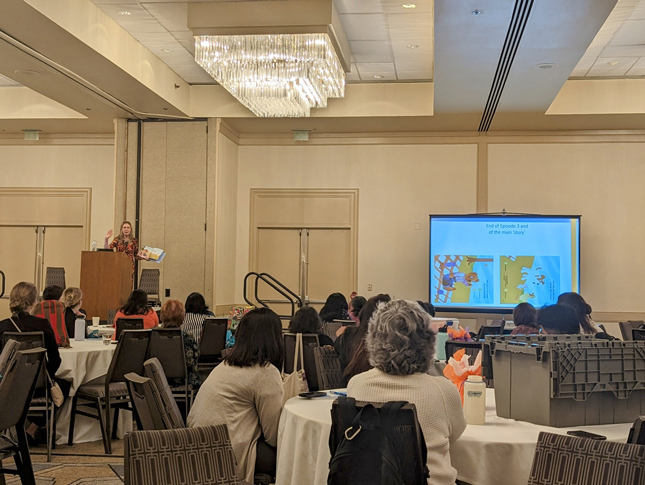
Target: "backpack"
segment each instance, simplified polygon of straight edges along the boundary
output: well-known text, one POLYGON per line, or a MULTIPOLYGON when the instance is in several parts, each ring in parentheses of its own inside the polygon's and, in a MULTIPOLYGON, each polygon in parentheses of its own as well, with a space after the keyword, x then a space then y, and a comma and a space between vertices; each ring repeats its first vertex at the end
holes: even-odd
MULTIPOLYGON (((397 448, 394 429, 398 413, 407 402, 388 402, 381 407, 380 412, 373 404, 367 404, 357 413, 355 401, 353 398, 340 397, 338 401, 340 418, 343 423, 344 434, 331 458, 327 485, 405 485, 404 460, 397 448)), ((422 441, 423 455, 425 467, 425 442, 422 441)))

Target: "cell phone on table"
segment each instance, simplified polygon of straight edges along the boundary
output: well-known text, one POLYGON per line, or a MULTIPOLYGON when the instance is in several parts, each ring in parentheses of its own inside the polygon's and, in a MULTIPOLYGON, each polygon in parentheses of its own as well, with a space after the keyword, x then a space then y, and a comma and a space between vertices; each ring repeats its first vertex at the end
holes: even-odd
POLYGON ((608 439, 605 436, 597 434, 596 434, 581 430, 574 430, 572 431, 567 431, 567 435, 595 440, 600 440, 600 441, 608 439))
POLYGON ((323 397, 327 395, 325 392, 315 391, 311 391, 313 392, 304 392, 299 394, 299 397, 305 398, 309 399, 319 397, 323 397))

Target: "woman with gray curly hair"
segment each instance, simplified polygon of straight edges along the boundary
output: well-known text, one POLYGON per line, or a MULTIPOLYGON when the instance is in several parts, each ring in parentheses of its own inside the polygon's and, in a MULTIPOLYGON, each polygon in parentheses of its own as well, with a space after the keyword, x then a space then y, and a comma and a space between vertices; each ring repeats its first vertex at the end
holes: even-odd
POLYGON ((373 369, 355 376, 349 382, 347 391, 349 396, 358 400, 372 402, 406 401, 415 405, 427 448, 427 462, 430 472, 429 485, 454 485, 458 472, 451 466, 450 446, 464 431, 466 424, 457 387, 444 377, 435 377, 427 374, 433 360, 436 334, 431 330, 429 315, 414 301, 395 300, 380 305, 370 321, 366 341, 370 359, 373 369))

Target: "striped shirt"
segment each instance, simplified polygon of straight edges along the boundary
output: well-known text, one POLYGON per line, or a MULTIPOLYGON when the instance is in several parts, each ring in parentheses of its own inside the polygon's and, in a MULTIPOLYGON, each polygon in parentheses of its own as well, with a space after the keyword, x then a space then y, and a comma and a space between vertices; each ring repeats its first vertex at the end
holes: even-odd
POLYGON ((191 335, 195 338, 195 341, 199 344, 203 327, 204 321, 206 318, 210 318, 213 316, 205 314, 186 313, 183 325, 181 327, 182 330, 191 335))

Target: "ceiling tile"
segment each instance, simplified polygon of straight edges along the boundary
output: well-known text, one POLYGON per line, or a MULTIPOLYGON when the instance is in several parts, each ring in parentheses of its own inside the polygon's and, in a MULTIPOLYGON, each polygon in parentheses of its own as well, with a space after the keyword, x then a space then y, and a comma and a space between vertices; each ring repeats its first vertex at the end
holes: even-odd
MULTIPOLYGON (((394 56, 395 63, 404 63, 432 64, 434 56, 433 42, 423 39, 409 39, 403 42, 402 41, 392 42, 392 49, 394 56), (419 46, 416 48, 408 48, 407 45, 414 45, 419 46)), ((421 68, 413 69, 414 70, 422 70, 421 68)))
POLYGON ((635 7, 632 13, 629 17, 630 20, 640 20, 645 19, 645 3, 641 2, 638 6, 635 7))
POLYGON ((598 77, 611 77, 624 76, 630 68, 634 65, 638 58, 599 58, 591 68, 587 74, 587 76, 598 77), (610 65, 611 62, 620 62, 616 65, 610 65))
POLYGON ((350 41, 350 48, 355 62, 366 63, 386 63, 393 62, 392 51, 391 53, 390 43, 386 41, 350 41))
POLYGON ((602 51, 599 57, 645 57, 645 45, 632 45, 628 46, 606 46, 602 51))
POLYGON ((0 75, 0 87, 17 87, 21 86, 20 84, 7 77, 0 75))
POLYGON ((641 57, 632 67, 627 73, 628 76, 645 76, 645 57, 641 57))
POLYGON ((588 69, 586 68, 580 68, 576 67, 572 72, 570 75, 570 77, 583 77, 587 75, 588 69))
POLYGON ((357 68, 355 64, 351 64, 351 71, 348 73, 346 73, 346 80, 349 81, 360 81, 360 76, 358 72, 357 68))
POLYGON ((597 59, 595 58, 582 58, 578 63, 575 68, 578 69, 583 69, 587 70, 589 69, 596 63, 597 59))
POLYGON ((430 81, 433 79, 433 75, 432 71, 402 71, 397 69, 397 78, 403 80, 417 80, 430 81))
POLYGON ((394 41, 404 41, 407 39, 423 39, 432 40, 434 35, 433 32, 433 18, 432 14, 423 14, 411 16, 406 14, 388 14, 387 19, 390 31, 390 38, 394 41))
POLYGON ((627 20, 617 31, 612 38, 609 45, 630 45, 645 44, 645 21, 635 20, 627 20))
POLYGON ((171 32, 178 31, 184 31, 189 30, 187 26, 187 3, 145 3, 141 5, 166 29, 171 32))
POLYGON ((382 0, 383 8, 387 13, 406 13, 410 15, 413 15, 421 13, 432 13, 434 9, 434 0, 413 0, 409 1, 401 0, 382 0), (404 4, 415 4, 415 9, 406 9, 401 6, 404 4))
POLYGON ((334 4, 340 14, 357 13, 383 13, 383 8, 381 4, 381 0, 336 0, 334 4))
POLYGON ((396 79, 394 64, 388 63, 357 63, 356 65, 358 73, 362 80, 375 80, 373 75, 382 75, 384 80, 389 80, 396 79))
POLYGON ((387 24, 385 16, 381 14, 346 14, 340 16, 342 25, 346 36, 349 41, 374 40, 389 40, 387 24))

